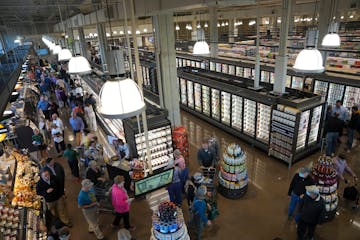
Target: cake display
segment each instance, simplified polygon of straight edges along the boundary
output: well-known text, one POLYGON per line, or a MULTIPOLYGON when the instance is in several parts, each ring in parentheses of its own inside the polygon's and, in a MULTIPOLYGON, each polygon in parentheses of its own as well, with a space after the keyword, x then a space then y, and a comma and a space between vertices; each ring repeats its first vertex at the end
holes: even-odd
POLYGON ((245 194, 247 190, 248 180, 246 164, 246 155, 239 145, 232 143, 226 147, 225 151, 223 155, 223 158, 220 164, 219 179, 219 192, 225 197, 232 199, 236 199, 241 197, 245 194))
POLYGON ((325 221, 329 221, 333 219, 336 213, 338 203, 337 182, 337 174, 335 166, 331 157, 321 156, 314 165, 312 170, 312 174, 315 181, 319 188, 320 193, 325 202, 326 213, 325 217, 325 221))
POLYGON ((184 220, 183 215, 181 209, 177 207, 174 203, 167 201, 159 204, 157 211, 154 211, 153 218, 152 216, 153 227, 151 231, 151 240, 190 240, 184 220))

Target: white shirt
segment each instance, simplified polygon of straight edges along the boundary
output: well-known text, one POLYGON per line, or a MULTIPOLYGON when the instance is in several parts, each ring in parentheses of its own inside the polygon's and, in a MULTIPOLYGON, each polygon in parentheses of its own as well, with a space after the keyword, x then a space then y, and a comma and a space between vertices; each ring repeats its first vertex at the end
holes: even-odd
POLYGON ((52 128, 51 133, 53 137, 54 141, 54 142, 59 143, 63 141, 62 132, 59 127, 55 128, 52 128), (56 134, 59 134, 57 137, 56 134))
POLYGON ((62 121, 59 117, 55 120, 53 120, 53 123, 56 124, 57 127, 60 128, 61 131, 64 131, 64 126, 62 121))

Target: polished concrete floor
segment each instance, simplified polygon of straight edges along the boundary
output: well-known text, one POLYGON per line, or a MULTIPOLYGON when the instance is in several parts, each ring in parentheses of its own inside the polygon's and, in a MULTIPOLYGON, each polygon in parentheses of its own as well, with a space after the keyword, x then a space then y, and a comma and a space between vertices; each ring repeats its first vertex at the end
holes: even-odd
MULTIPOLYGON (((196 157, 196 150, 205 136, 215 136, 220 140, 221 150, 226 144, 234 142, 240 144, 247 154, 248 173, 250 181, 247 194, 240 200, 229 200, 217 194, 220 216, 215 220, 213 225, 205 230, 204 239, 249 240, 269 240, 279 237, 287 240, 296 239, 296 227, 294 223, 287 220, 287 208, 288 202, 287 191, 289 183, 293 175, 299 167, 306 165, 317 159, 320 153, 312 155, 292 166, 290 170, 287 165, 278 160, 268 157, 267 154, 228 134, 185 112, 182 112, 182 123, 189 130, 190 150, 190 169, 193 174, 198 168, 196 157)), ((317 227, 315 240, 360 240, 360 210, 351 210, 351 204, 341 199, 337 215, 334 220, 317 227)), ((66 181, 66 191, 68 198, 68 207, 74 225, 71 231, 73 240, 95 239, 94 235, 87 233, 87 225, 76 201, 78 192, 81 185, 73 182, 70 176, 70 171, 64 158, 57 159, 65 168, 68 177, 66 181)), ((151 212, 145 199, 138 199, 133 202, 131 209, 131 223, 137 227, 133 235, 137 240, 150 239, 151 212)), ((100 213, 100 220, 101 227, 107 239, 116 240, 116 231, 110 227, 113 217, 111 213, 100 213)), ((360 176, 360 163, 357 156, 360 152, 360 148, 356 147, 351 154, 350 165, 356 173, 360 176)), ((183 207, 185 214, 188 209, 184 200, 183 207)), ((72 140, 74 136, 68 131, 68 139, 72 140)))

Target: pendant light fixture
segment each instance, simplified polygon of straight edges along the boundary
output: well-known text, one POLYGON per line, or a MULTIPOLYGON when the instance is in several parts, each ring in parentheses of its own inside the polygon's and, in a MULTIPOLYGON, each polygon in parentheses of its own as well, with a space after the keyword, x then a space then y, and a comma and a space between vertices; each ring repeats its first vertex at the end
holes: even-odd
POLYGON ((58 61, 68 61, 72 58, 72 54, 69 49, 63 49, 59 52, 58 57, 58 61))
POLYGON ((68 66, 68 70, 69 74, 77 74, 81 75, 82 74, 87 74, 91 73, 92 70, 89 63, 87 59, 82 56, 75 56, 70 59, 68 66))
MULTIPOLYGON (((72 58, 72 54, 69 49, 64 48, 66 49, 61 49, 58 53, 58 61, 68 61, 72 58)), ((66 34, 65 27, 62 17, 62 15, 59 4, 58 3, 58 8, 61 24, 62 22, 63 31, 65 35, 65 41, 67 41, 66 39, 68 38, 66 34)))
MULTIPOLYGON (((312 30, 308 30, 306 34, 305 45, 305 49, 304 49, 297 55, 294 66, 293 65, 294 70, 298 72, 309 73, 320 73, 324 71, 325 69, 323 65, 323 59, 321 54, 317 48, 316 48, 318 40, 318 36, 319 32, 315 26, 312 30)), ((315 25, 314 23, 315 19, 315 15, 317 11, 317 0, 316 0, 315 5, 314 15, 312 19, 313 21, 313 25, 315 25)))
MULTIPOLYGON (((201 29, 197 30, 198 32, 197 36, 198 38, 197 42, 194 44, 193 49, 193 54, 196 55, 205 55, 210 54, 209 46, 205 40, 205 35, 204 31, 200 28, 201 29), (199 36, 200 34, 200 38, 199 36)), ((201 14, 200 16, 200 22, 201 20, 201 14)))
POLYGON ((55 55, 59 54, 62 49, 60 45, 56 45, 53 49, 53 54, 55 55))
POLYGON ((331 22, 329 25, 329 30, 322 40, 322 46, 325 47, 332 47, 330 48, 340 47, 340 43, 341 43, 340 37, 338 33, 339 24, 336 22, 335 21, 335 14, 337 7, 337 0, 331 0, 331 4, 332 12, 330 17, 331 21, 331 22))
POLYGON ((107 118, 112 119, 123 119, 132 117, 141 114, 145 109, 145 103, 142 95, 137 84, 133 80, 128 78, 124 79, 118 78, 107 80, 101 89, 99 96, 101 100, 99 108, 100 113, 107 118))

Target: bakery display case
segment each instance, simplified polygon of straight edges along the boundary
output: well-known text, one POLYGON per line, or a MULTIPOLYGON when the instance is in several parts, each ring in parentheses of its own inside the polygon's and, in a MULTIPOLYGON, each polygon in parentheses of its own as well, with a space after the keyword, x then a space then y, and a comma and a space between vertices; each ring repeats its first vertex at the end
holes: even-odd
MULTIPOLYGON (((200 83, 202 91, 202 111, 198 111, 185 104, 180 104, 181 108, 238 137, 249 143, 290 164, 320 148, 320 135, 322 127, 321 124, 324 113, 324 103, 319 96, 311 93, 294 90, 289 89, 289 95, 283 97, 275 96, 270 94, 272 87, 270 83, 262 83, 263 88, 260 92, 248 88, 254 84, 252 80, 234 76, 230 78, 224 73, 216 73, 204 70, 189 68, 180 68, 178 72, 179 81, 187 81, 183 85, 188 86, 192 86, 200 83), (208 96, 207 92, 210 93, 211 104, 210 115, 205 112, 205 108, 208 104, 208 96)), ((182 91, 181 85, 179 91, 182 91)), ((193 132, 189 129, 190 134, 193 132)))

